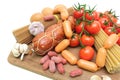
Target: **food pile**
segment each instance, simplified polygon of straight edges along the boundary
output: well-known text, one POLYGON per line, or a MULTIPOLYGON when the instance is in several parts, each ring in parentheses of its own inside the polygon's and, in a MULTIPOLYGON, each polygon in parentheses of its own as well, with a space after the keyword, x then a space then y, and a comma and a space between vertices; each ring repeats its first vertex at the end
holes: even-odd
POLYGON ((28 50, 31 50, 38 55, 42 56, 41 60, 40 58, 40 63, 43 67, 43 71, 44 70, 50 69, 48 70, 54 74, 57 69, 59 73, 63 74, 65 73, 64 66, 67 62, 72 65, 77 65, 80 69, 75 70, 70 72, 70 76, 73 77, 77 76, 82 74, 82 69, 89 70, 87 71, 95 72, 99 70, 104 67, 106 67, 106 68, 109 73, 113 73, 118 72, 120 71, 120 52, 120 23, 118 23, 118 19, 115 13, 112 9, 104 12, 100 12, 95 10, 96 5, 93 8, 89 7, 85 4, 81 5, 80 3, 76 4, 72 7, 68 9, 65 5, 59 4, 54 7, 54 9, 47 7, 45 8, 40 12, 33 14, 30 19, 31 23, 28 28, 29 32, 35 37, 32 40, 32 48, 28 50), (77 47, 81 47, 79 50, 79 60, 74 54, 76 53, 73 53, 68 50, 69 47, 75 48, 77 47), (93 61, 94 56, 95 57, 95 61, 93 61))

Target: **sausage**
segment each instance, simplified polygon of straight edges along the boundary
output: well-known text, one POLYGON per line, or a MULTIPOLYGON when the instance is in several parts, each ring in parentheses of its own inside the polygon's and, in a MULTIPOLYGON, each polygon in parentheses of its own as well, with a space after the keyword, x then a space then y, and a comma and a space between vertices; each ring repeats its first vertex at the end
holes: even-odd
POLYGON ((57 69, 60 74, 64 74, 65 72, 65 70, 62 63, 58 63, 57 65, 57 69))
POLYGON ((76 69, 70 72, 70 76, 73 77, 79 76, 84 72, 80 69, 76 69))
POLYGON ((54 19, 54 16, 52 15, 47 15, 43 17, 45 21, 49 21, 54 19))
POLYGON ((69 16, 69 14, 67 10, 66 6, 62 5, 63 4, 60 4, 56 5, 53 12, 56 13, 60 13, 61 18, 62 20, 66 20, 69 16))
POLYGON ((62 59, 59 57, 54 56, 50 58, 52 59, 50 60, 52 60, 56 63, 58 63, 62 62, 62 59))
POLYGON ((106 50, 103 46, 102 48, 99 48, 99 49, 96 56, 96 62, 97 66, 101 67, 99 68, 104 67, 107 54, 106 50), (101 60, 101 58, 102 58, 102 59, 101 60))
POLYGON ((39 55, 44 55, 49 51, 51 50, 64 39, 64 32, 62 27, 62 23, 57 23, 59 24, 55 24, 49 27, 44 31, 46 32, 42 32, 34 37, 32 41, 32 47, 35 53, 39 55))
POLYGON ((116 34, 111 34, 107 39, 107 41, 106 39, 103 45, 105 46, 103 47, 107 49, 110 48, 116 43, 119 38, 120 37, 116 34))
POLYGON ((58 57, 61 58, 62 61, 61 62, 62 64, 66 64, 67 63, 66 59, 63 58, 63 57, 59 55, 58 57))
POLYGON ((75 18, 73 16, 69 16, 68 19, 70 21, 72 30, 76 29, 75 28, 75 18))
POLYGON ((56 56, 57 56, 57 53, 54 51, 50 51, 47 53, 49 57, 56 56))
POLYGON ((98 69, 97 65, 93 62, 87 61, 88 60, 79 59, 77 62, 77 64, 79 67, 92 72, 96 72, 98 69))
POLYGON ((65 20, 63 23, 63 28, 65 35, 67 38, 71 38, 73 33, 72 30, 71 24, 69 20, 65 20))
POLYGON ((44 62, 42 66, 43 70, 47 70, 49 67, 49 61, 51 60, 47 60, 45 63, 44 62))
POLYGON ((61 53, 64 58, 71 64, 76 64, 77 63, 77 59, 73 54, 72 52, 71 54, 71 52, 67 50, 63 50, 62 53, 61 53))
POLYGON ((62 40, 55 48, 56 53, 57 52, 61 52, 62 51, 69 46, 70 42, 68 39, 66 39, 62 40))
POLYGON ((49 57, 50 56, 46 55, 40 59, 40 64, 42 64, 46 62, 48 59, 49 61, 49 57))
POLYGON ((52 74, 53 73, 56 71, 56 66, 54 61, 52 60, 50 60, 49 63, 49 70, 52 74))

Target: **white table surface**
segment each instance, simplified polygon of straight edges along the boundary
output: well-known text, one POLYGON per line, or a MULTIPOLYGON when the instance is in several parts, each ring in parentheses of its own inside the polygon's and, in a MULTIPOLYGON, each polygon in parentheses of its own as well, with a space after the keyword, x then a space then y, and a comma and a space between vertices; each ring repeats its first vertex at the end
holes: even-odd
POLYGON ((76 3, 79 2, 83 4, 85 3, 86 4, 92 6, 97 5, 96 10, 103 11, 112 9, 116 11, 117 15, 120 16, 120 5, 119 0, 77 0, 79 1, 75 0, 0 0, 0 80, 9 80, 7 79, 14 80, 48 80, 52 80, 50 79, 45 77, 29 71, 23 69, 12 65, 9 62, 8 64, 7 58, 12 48, 16 41, 12 33, 12 31, 30 23, 30 21, 29 20, 31 15, 36 12, 40 12, 44 7, 49 7, 53 8, 56 4, 64 4, 68 7, 72 6, 76 3))

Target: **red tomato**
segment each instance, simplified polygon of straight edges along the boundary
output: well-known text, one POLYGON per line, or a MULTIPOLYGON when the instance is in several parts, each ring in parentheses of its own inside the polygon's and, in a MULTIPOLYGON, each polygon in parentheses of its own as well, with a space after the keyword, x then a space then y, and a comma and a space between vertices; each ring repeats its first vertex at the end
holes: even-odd
POLYGON ((118 20, 117 17, 115 17, 113 16, 111 17, 111 20, 110 20, 110 26, 113 26, 113 23, 117 23, 118 20), (111 22, 111 20, 113 21, 111 22), (113 22, 113 23, 112 23, 113 22))
POLYGON ((80 49, 79 53, 79 57, 82 59, 87 60, 92 60, 94 56, 95 52, 93 48, 89 46, 87 46, 85 47, 81 49, 80 49))
POLYGON ((75 10, 73 13, 74 18, 78 19, 82 17, 84 12, 84 9, 82 8, 79 10, 75 10))
POLYGON ((79 45, 80 43, 78 34, 73 34, 73 35, 70 40, 70 45, 71 47, 75 47, 79 45))
POLYGON ((90 24, 87 24, 85 27, 86 30, 91 34, 96 34, 100 31, 101 27, 100 23, 98 21, 94 21, 90 24))
POLYGON ((85 25, 84 22, 81 22, 80 24, 75 27, 76 34, 77 32, 78 34, 81 33, 82 29, 85 25))
POLYGON ((99 21, 103 30, 104 29, 107 27, 110 27, 109 20, 106 18, 100 18, 99 21))
POLYGON ((120 47, 120 36, 117 42, 117 43, 120 47))
POLYGON ((106 27, 104 30, 107 35, 110 35, 115 33, 115 29, 112 27, 106 27))
POLYGON ((116 29, 116 33, 120 33, 120 27, 119 27, 117 28, 116 29))
POLYGON ((86 12, 85 17, 87 20, 92 20, 97 19, 98 15, 96 11, 94 11, 91 13, 86 12))
POLYGON ((86 46, 93 46, 94 42, 95 41, 93 36, 90 36, 83 34, 80 40, 81 40, 82 44, 86 46))
POLYGON ((96 12, 97 14, 95 21, 96 19, 98 21, 100 18, 102 13, 101 12, 96 12))

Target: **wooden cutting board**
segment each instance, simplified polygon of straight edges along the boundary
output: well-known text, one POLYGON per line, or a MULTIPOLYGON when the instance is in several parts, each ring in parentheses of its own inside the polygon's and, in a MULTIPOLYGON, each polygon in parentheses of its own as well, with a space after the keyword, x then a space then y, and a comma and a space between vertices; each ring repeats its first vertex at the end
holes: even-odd
MULTIPOLYGON (((102 69, 94 73, 81 69, 83 70, 83 74, 80 76, 72 78, 69 76, 69 72, 77 68, 79 68, 79 67, 75 65, 70 65, 68 62, 65 66, 64 64, 65 72, 65 74, 60 74, 56 71, 55 73, 50 73, 49 70, 44 71, 42 68, 42 64, 41 66, 39 63, 40 58, 42 57, 35 54, 29 55, 25 55, 24 59, 22 62, 19 58, 15 58, 12 54, 11 52, 8 57, 8 62, 14 65, 28 70, 36 73, 50 78, 54 80, 89 80, 92 75, 99 75, 99 76, 103 75, 107 75, 111 77, 112 79, 113 80, 120 80, 120 71, 119 73, 109 74, 104 67, 103 69, 102 69)), ((79 47, 75 48, 68 48, 68 50, 70 50, 78 59, 78 50, 81 48, 79 47)))

